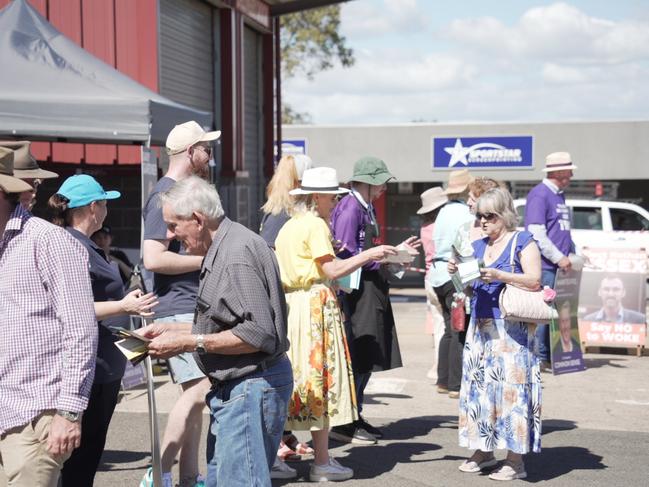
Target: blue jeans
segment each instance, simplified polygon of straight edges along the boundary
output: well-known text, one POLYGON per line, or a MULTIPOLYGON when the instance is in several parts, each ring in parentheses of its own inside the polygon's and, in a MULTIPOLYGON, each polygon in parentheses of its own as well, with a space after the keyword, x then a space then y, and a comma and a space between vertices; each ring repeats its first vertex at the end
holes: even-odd
POLYGON ((293 377, 290 361, 286 358, 264 370, 260 369, 244 377, 222 382, 213 386, 206 399, 210 410, 210 435, 208 435, 207 454, 208 467, 207 472, 206 487, 246 487, 271 486, 270 471, 276 456, 286 419, 288 403, 293 389, 293 377))
MULTIPOLYGON (((550 327, 546 324, 538 324, 535 333, 538 344, 538 355, 540 360, 550 362, 550 327)), ((554 288, 556 277, 556 270, 551 270, 543 269, 541 277, 541 286, 547 286, 554 288)))

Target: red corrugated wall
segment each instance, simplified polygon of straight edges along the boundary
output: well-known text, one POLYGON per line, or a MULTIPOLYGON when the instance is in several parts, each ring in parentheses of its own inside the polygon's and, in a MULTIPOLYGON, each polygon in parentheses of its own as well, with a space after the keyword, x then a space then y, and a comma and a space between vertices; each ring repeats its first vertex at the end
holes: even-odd
MULTIPOLYGON (((96 56, 154 91, 158 91, 158 83, 157 0, 27 0, 63 34, 96 56)), ((36 158, 42 161, 77 163, 84 161, 89 164, 138 164, 140 160, 140 147, 91 144, 76 144, 40 142, 32 145, 32 149, 36 158)), ((4 8, 11 0, 0 0, 0 8, 4 8)))

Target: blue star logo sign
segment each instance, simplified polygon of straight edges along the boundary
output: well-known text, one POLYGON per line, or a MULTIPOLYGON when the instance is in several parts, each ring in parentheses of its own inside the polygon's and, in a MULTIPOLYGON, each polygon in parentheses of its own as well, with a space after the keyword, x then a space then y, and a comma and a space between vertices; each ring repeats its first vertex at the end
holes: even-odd
POLYGON ((433 169, 448 169, 458 167, 481 168, 485 169, 498 167, 521 168, 533 168, 532 151, 533 139, 529 136, 511 136, 507 137, 469 137, 433 138, 433 169))

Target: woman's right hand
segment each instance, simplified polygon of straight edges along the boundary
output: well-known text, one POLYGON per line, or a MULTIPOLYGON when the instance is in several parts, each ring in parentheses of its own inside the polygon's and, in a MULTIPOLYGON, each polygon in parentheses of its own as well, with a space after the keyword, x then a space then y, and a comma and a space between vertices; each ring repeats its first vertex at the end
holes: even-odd
POLYGON ((449 274, 455 274, 458 270, 458 268, 457 263, 455 259, 452 258, 448 260, 447 266, 447 270, 449 274))
POLYGON ((136 314, 143 317, 150 317, 155 314, 150 310, 158 304, 157 297, 154 293, 143 294, 141 290, 135 289, 129 293, 121 300, 122 308, 127 315, 136 314))
POLYGON ((397 255, 397 248, 393 246, 389 245, 378 245, 380 246, 373 247, 365 251, 372 262, 373 261, 383 262, 388 256, 393 255, 397 255))

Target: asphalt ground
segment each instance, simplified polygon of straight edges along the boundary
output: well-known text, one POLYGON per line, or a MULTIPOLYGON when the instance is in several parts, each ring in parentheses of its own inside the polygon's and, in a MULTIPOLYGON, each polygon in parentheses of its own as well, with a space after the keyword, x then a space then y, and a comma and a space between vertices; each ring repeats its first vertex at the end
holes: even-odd
MULTIPOLYGON (((520 486, 525 482, 547 486, 585 487, 612 486, 649 487, 649 358, 617 354, 606 355, 588 354, 586 358, 587 371, 559 376, 543 373, 543 433, 541 453, 528 455, 526 459, 528 478, 511 483, 520 486)), ((424 333, 425 305, 421 297, 407 298, 396 296, 393 303, 405 367, 374 375, 368 387, 364 417, 384 429, 385 439, 373 446, 344 445, 331 441, 331 452, 341 463, 355 469, 355 477, 344 484, 352 486, 387 485, 391 487, 426 486, 495 485, 486 475, 460 473, 456 467, 471 453, 457 445, 457 401, 437 393, 433 383, 426 377, 433 351, 431 338, 424 333)), ((146 395, 141 387, 123 394, 112 422, 105 453, 94 485, 101 487, 138 486, 149 462, 149 440, 146 395)), ((156 394, 160 426, 164 426, 166 415, 178 394, 178 387, 170 382, 166 376, 157 376, 156 394)), ((298 478, 291 481, 274 481, 274 485, 293 486, 308 482, 309 461, 292 463, 298 471, 298 478)), ((301 431, 298 436, 305 441, 309 437, 301 431)), ((205 433, 201 443, 204 456, 205 433)), ((504 452, 497 452, 497 457, 504 458, 504 452)))

